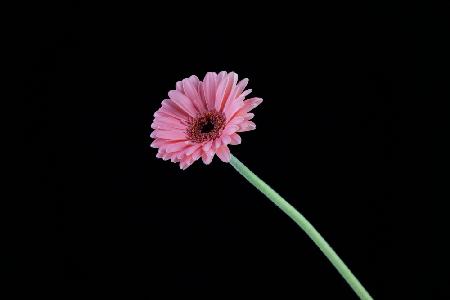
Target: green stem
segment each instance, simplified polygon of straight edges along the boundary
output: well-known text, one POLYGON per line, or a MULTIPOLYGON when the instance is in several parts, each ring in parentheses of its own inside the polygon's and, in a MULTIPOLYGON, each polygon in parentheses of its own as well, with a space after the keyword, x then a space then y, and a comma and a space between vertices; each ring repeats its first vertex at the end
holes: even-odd
POLYGON ((251 171, 235 157, 232 154, 230 163, 237 171, 266 196, 277 206, 293 220, 296 222, 320 249, 350 286, 359 297, 361 299, 367 300, 373 299, 359 281, 331 247, 305 217, 301 214, 275 191, 251 171))

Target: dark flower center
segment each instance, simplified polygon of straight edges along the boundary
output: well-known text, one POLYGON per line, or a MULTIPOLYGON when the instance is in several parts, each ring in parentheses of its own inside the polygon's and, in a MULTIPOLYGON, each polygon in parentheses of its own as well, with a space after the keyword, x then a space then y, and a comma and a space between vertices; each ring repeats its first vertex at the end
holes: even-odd
POLYGON ((207 122, 203 124, 200 130, 202 134, 211 132, 214 128, 214 126, 213 122, 209 119, 205 121, 207 122))
POLYGON ((187 138, 193 142, 197 143, 201 143, 207 141, 213 140, 219 137, 225 125, 225 117, 223 114, 216 111, 209 111, 211 112, 206 112, 199 115, 195 118, 191 119, 188 123, 188 127, 186 131, 187 138))

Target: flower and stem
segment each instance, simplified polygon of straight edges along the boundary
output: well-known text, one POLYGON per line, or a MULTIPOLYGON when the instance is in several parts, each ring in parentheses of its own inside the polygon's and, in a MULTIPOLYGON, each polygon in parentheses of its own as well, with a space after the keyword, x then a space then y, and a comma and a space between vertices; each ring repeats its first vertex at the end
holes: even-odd
POLYGON ((155 113, 151 127, 153 131, 150 137, 154 139, 151 146, 158 149, 157 157, 179 164, 180 168, 184 170, 200 158, 207 165, 211 163, 215 155, 222 161, 230 164, 246 179, 265 195, 298 225, 306 233, 333 265, 358 296, 362 299, 373 299, 359 281, 332 248, 306 218, 268 185, 252 172, 230 152, 228 145, 237 145, 241 143, 240 133, 256 129, 255 123, 251 121, 255 114, 250 112, 262 102, 261 98, 246 98, 252 91, 246 88, 249 79, 239 81, 236 73, 223 71, 219 73, 208 72, 202 81, 194 75, 176 83, 176 89, 169 92, 168 99, 163 100, 161 106, 155 113))

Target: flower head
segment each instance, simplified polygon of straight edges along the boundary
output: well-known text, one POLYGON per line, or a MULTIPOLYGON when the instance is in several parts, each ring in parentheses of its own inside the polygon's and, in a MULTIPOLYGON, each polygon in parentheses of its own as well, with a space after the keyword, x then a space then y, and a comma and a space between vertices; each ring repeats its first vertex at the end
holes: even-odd
POLYGON ((255 114, 249 112, 262 102, 261 98, 244 99, 252 91, 249 89, 245 90, 249 79, 244 79, 238 82, 238 75, 233 72, 228 73, 223 71, 218 74, 209 71, 201 82, 195 75, 176 83, 176 88, 168 93, 169 99, 163 100, 162 105, 154 115, 151 137, 155 139, 150 146, 158 149, 157 157, 174 162, 179 162, 181 169, 185 169, 201 157, 205 164, 210 164, 215 154, 224 162, 230 162, 230 151, 227 145, 236 145, 241 143, 241 139, 238 133, 252 130, 257 127, 251 120, 255 114))

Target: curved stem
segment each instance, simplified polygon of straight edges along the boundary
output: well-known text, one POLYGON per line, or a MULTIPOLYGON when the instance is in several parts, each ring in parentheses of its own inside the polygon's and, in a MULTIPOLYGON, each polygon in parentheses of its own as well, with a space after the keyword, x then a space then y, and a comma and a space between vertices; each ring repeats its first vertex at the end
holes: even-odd
POLYGON ((358 295, 360 299, 373 299, 359 281, 331 247, 305 217, 301 214, 275 191, 251 171, 235 157, 232 154, 230 163, 238 172, 273 202, 277 206, 293 220, 298 224, 311 239, 316 244, 354 291, 358 295))

